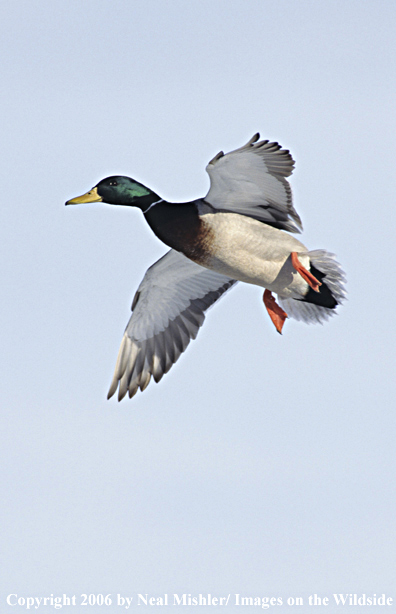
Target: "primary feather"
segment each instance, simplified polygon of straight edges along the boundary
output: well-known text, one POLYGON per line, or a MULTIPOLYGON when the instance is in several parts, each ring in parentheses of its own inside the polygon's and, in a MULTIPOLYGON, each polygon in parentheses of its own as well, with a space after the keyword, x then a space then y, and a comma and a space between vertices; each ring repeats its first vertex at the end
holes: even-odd
POLYGON ((131 398, 139 388, 143 391, 149 382, 152 375, 157 383, 177 360, 188 345, 191 339, 195 339, 204 321, 206 310, 237 282, 225 276, 200 266, 174 250, 170 250, 167 254, 149 268, 137 290, 133 304, 133 312, 126 328, 120 349, 113 379, 109 392, 109 398, 116 392, 119 383, 119 401, 128 393, 131 398))

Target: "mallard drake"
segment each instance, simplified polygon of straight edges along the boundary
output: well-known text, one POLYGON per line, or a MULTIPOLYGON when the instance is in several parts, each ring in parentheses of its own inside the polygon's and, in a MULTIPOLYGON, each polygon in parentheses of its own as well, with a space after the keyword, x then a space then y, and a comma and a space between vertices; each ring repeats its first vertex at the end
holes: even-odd
POLYGON ((141 210, 154 233, 171 249, 148 269, 133 299, 132 314, 124 333, 108 398, 119 388, 118 399, 122 400, 128 391, 130 398, 146 388, 152 376, 157 383, 177 360, 204 323, 206 310, 239 281, 264 287, 263 302, 276 329, 280 334, 287 316, 309 323, 322 322, 332 315, 345 297, 344 274, 334 255, 322 250, 310 251, 290 233, 299 233, 302 229, 301 219, 293 207, 291 188, 286 178, 292 174, 294 161, 290 153, 275 142, 259 141, 259 134, 255 134, 244 146, 226 154, 221 151, 211 160, 206 168, 210 178, 210 189, 205 197, 186 203, 170 203, 136 180, 123 176, 113 176, 102 180, 86 194, 67 201, 66 205, 100 202, 115 205, 134 206, 141 210), (277 303, 272 293, 277 293, 277 303))

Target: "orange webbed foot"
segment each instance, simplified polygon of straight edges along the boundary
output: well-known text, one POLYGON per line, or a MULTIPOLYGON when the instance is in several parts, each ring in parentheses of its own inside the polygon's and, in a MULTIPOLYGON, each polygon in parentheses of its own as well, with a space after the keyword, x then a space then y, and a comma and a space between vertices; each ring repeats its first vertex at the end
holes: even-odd
POLYGON ((298 258, 298 252, 291 252, 291 263, 295 269, 308 284, 314 291, 319 292, 320 285, 322 285, 320 281, 301 264, 298 258))
POLYGON ((263 301, 270 317, 277 331, 281 334, 284 323, 288 315, 276 302, 270 291, 266 289, 263 295, 263 301))

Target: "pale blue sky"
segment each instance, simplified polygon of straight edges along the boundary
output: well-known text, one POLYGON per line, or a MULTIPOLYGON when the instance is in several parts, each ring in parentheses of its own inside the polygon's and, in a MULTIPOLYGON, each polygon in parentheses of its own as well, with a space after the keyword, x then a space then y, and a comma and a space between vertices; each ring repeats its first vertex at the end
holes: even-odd
POLYGON ((2 370, 3 471, 1 612, 21 610, 5 606, 4 596, 97 593, 203 593, 282 597, 355 592, 395 594, 394 250, 395 206, 395 3, 390 1, 204 0, 197 1, 45 0, 33 2, 14 0, 2 4, 2 224, 3 349, 2 370), (287 320, 282 338, 274 330, 262 304, 262 289, 239 285, 212 309, 198 338, 163 380, 128 402, 105 401, 133 295, 146 269, 166 251, 136 210, 98 205, 64 208, 64 201, 88 190, 100 179, 113 173, 130 175, 171 200, 186 200, 205 195, 209 184, 204 167, 216 152, 238 148, 256 132, 289 148, 297 162, 292 181, 296 206, 304 225, 303 241, 310 249, 325 248, 336 253, 347 274, 349 300, 323 328, 287 320))

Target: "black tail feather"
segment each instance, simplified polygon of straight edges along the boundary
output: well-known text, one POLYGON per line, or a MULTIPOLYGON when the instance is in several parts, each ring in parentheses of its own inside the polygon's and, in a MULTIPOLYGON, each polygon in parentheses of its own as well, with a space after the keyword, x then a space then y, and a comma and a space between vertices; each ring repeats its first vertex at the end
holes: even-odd
POLYGON ((321 285, 318 292, 314 291, 310 286, 307 293, 304 298, 300 299, 295 299, 305 302, 309 303, 330 309, 333 309, 339 304, 332 294, 329 288, 323 280, 326 275, 314 267, 311 262, 310 271, 321 283, 321 285))

